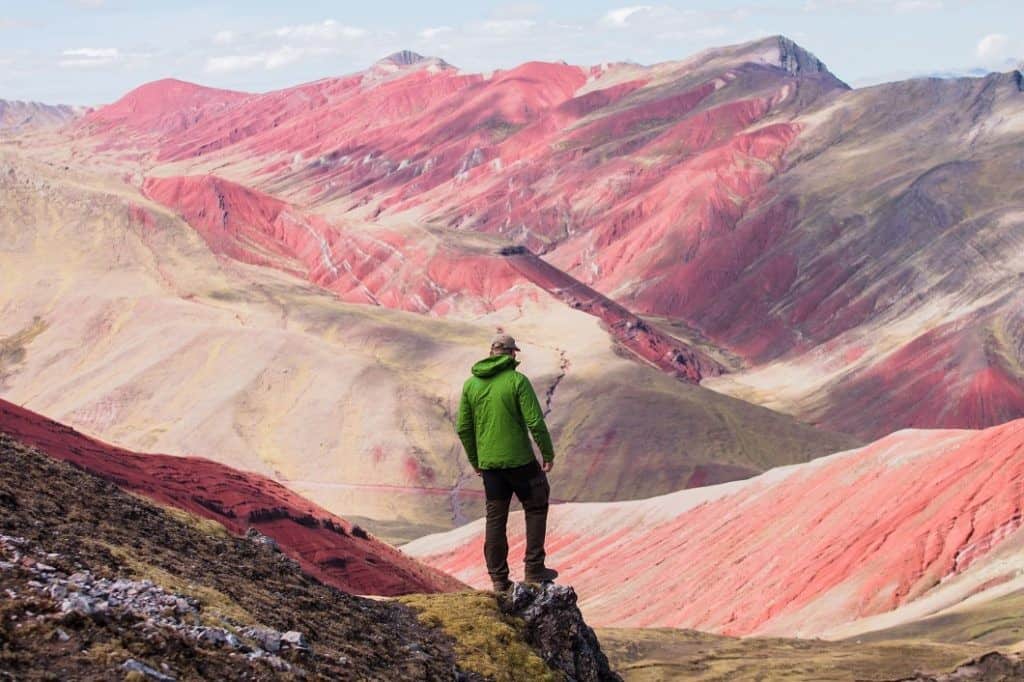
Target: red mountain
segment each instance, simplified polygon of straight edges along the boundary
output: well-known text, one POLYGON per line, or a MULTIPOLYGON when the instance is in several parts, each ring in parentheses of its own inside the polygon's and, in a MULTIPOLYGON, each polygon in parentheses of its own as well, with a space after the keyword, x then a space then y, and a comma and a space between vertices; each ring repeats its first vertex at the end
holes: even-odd
POLYGON ((517 296, 494 296, 517 280, 506 265, 464 254, 466 233, 485 233, 543 254, 544 261, 635 313, 675 326, 690 344, 707 341, 735 359, 738 375, 708 385, 834 428, 874 437, 904 426, 985 426, 1024 414, 1014 291, 1012 244, 1019 233, 1019 170, 1007 161, 1019 147, 1020 87, 1013 75, 977 79, 910 81, 850 92, 821 62, 785 38, 776 37, 651 67, 620 64, 597 68, 532 62, 487 76, 463 73, 443 62, 416 57, 385 61, 361 73, 260 95, 240 95, 169 82, 150 84, 84 119, 76 134, 99 149, 136 147, 153 175, 145 190, 207 232, 211 214, 195 192, 169 192, 169 175, 214 173, 305 216, 225 252, 234 258, 266 265, 297 242, 309 242, 299 256, 308 277, 350 299, 447 315, 458 298, 475 310, 519 304, 517 296), (951 341, 953 355, 906 367, 916 340, 938 335, 951 341), (412 224, 447 231, 452 251, 425 258, 423 240, 409 237, 412 224), (935 398, 926 405, 902 400, 923 390, 935 398), (863 339, 882 337, 889 341, 867 349, 863 339), (958 330, 971 326, 985 331, 963 337, 958 330), (807 373, 822 381, 789 380, 807 373), (161 103, 156 120, 148 103, 161 103), (869 416, 858 405, 878 406, 869 416))

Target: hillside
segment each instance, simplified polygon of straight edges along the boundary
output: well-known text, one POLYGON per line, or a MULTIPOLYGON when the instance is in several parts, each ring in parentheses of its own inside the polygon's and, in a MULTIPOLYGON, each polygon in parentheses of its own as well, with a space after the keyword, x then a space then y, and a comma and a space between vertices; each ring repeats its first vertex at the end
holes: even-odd
MULTIPOLYGON (((1024 419, 981 431, 902 431, 859 449, 772 471, 752 479, 639 501, 564 505, 553 508, 549 522, 549 562, 584 595, 580 607, 595 624, 603 626, 691 628, 719 634, 840 638, 905 624, 972 604, 1020 591, 1021 487, 1024 474, 1024 419)), ((421 538, 402 550, 475 586, 488 581, 481 564, 483 524, 478 521, 445 534, 421 538)), ((510 520, 513 566, 523 552, 522 521, 518 514, 510 520)))
MULTIPOLYGON (((0 153, 0 242, 0 312, 8 326, 0 338, 0 396, 130 450, 211 457, 226 465, 270 476, 337 515, 365 517, 370 531, 398 532, 404 540, 481 514, 480 491, 456 439, 452 419, 461 383, 499 326, 514 332, 526 349, 524 368, 545 400, 561 457, 559 499, 590 500, 640 497, 752 475, 777 464, 801 461, 852 445, 857 441, 810 428, 792 419, 677 379, 658 369, 651 357, 670 367, 678 354, 670 339, 645 331, 611 303, 595 299, 596 314, 576 309, 518 273, 525 256, 499 256, 496 243, 466 253, 425 227, 408 227, 426 253, 450 251, 467 269, 460 275, 448 261, 438 271, 478 282, 494 295, 518 299, 518 305, 448 317, 392 310, 386 306, 347 303, 295 273, 301 262, 282 270, 252 265, 212 252, 205 238, 175 215, 103 171, 47 165, 19 149, 0 153), (510 277, 504 288, 488 280, 487 262, 503 262, 510 277)), ((254 225, 260 211, 245 212, 225 198, 239 225, 254 225)), ((393 263, 408 269, 413 282, 420 266, 396 252, 393 263)), ((470 288, 457 289, 449 303, 472 297, 470 288)), ((288 255, 263 249, 266 258, 289 259, 288 255)), ((563 282, 548 279, 541 282, 554 290, 563 282)))
MULTIPOLYGON (((160 507, 67 463, 56 461, 0 432, 0 587, 6 595, 0 606, 0 672, 16 679, 173 679, 516 680, 560 679, 559 669, 585 680, 615 680, 591 632, 589 650, 574 649, 569 637, 552 647, 531 648, 533 620, 488 595, 468 592, 445 596, 443 620, 427 618, 435 598, 419 594, 411 604, 357 598, 313 579, 259 534, 239 538, 217 523, 181 511, 160 507), (469 650, 461 639, 471 635, 451 625, 452 618, 466 619, 479 632, 502 637, 503 647, 469 650), (555 654, 575 663, 554 669, 544 662, 555 654)), ((589 631, 571 606, 539 603, 533 604, 546 620, 589 631)))
POLYGON ((1019 293, 1024 225, 1021 221, 1023 169, 1014 160, 1024 146, 1024 95, 1019 72, 972 79, 906 81, 850 92, 805 114, 799 121, 804 129, 761 212, 786 216, 785 227, 764 244, 759 260, 736 274, 735 284, 697 314, 705 333, 734 347, 758 328, 756 346, 747 346, 760 365, 723 390, 862 437, 878 438, 898 427, 985 427, 1024 415, 1024 347, 1021 334, 1024 311, 1019 293), (775 282, 778 262, 793 264, 787 279, 756 297, 741 315, 729 302, 758 282, 775 282))
POLYGON ((18 675, 47 671, 63 677, 126 675, 126 661, 133 660, 167 676, 235 678, 291 673, 354 679, 390 670, 407 679, 423 674, 448 675, 455 659, 445 638, 418 624, 414 615, 392 604, 359 599, 319 584, 267 545, 232 536, 219 525, 187 515, 165 511, 106 482, 24 448, 5 435, 0 437, 0 497, 3 507, 0 581, 9 592, 3 603, 2 668, 18 675), (289 631, 303 635, 290 646, 281 636, 289 631), (424 655, 413 658, 402 647, 415 644, 424 655), (89 593, 111 592, 103 604, 89 593))
POLYGON ((651 66, 616 64, 593 67, 534 62, 486 75, 465 73, 442 61, 409 54, 357 73, 262 94, 229 92, 171 80, 145 84, 36 149, 62 163, 71 161, 130 175, 132 185, 185 218, 216 254, 293 272, 349 301, 465 320, 521 304, 532 275, 471 248, 480 234, 536 252, 563 277, 613 301, 680 346, 687 368, 661 362, 668 373, 707 381, 712 388, 866 440, 906 427, 985 427, 1024 415, 1024 387, 1016 291, 1021 239, 1019 154, 1024 101, 1017 72, 964 79, 919 79, 852 91, 815 57, 784 37, 776 36, 651 66), (424 225, 443 237, 440 242, 422 234, 424 225))

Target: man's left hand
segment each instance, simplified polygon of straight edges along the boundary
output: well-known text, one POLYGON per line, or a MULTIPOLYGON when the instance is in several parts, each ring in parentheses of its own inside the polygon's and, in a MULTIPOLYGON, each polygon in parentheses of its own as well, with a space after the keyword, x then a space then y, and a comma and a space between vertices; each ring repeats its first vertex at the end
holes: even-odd
POLYGON ((545 461, 542 465, 542 470, 546 473, 551 471, 553 467, 553 461, 545 461))

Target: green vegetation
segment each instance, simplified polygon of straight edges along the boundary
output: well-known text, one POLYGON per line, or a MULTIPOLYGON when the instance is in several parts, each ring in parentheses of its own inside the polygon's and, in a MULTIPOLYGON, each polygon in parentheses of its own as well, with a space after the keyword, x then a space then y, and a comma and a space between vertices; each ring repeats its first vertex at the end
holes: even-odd
POLYGON ((494 595, 482 592, 464 592, 444 595, 412 595, 399 598, 400 602, 410 606, 418 612, 420 621, 431 627, 439 627, 454 638, 456 659, 461 668, 501 682, 540 682, 561 680, 561 675, 551 670, 524 640, 521 620, 501 614, 494 595))
POLYGON ((11 372, 10 368, 24 361, 26 354, 26 346, 47 329, 48 324, 36 315, 31 323, 21 330, 9 336, 0 338, 0 385, 11 372))
POLYGON ((928 640, 959 644, 982 644, 989 648, 1001 648, 1014 647, 1024 641, 1024 591, 1019 591, 969 608, 927 618, 903 625, 858 636, 850 640, 862 643, 892 640, 928 640))

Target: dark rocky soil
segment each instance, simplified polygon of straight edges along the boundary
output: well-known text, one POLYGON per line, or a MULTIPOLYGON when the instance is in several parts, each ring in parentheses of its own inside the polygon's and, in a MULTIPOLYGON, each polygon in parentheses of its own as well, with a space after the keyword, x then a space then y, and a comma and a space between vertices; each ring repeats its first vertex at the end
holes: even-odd
POLYGON ((31 450, 0 433, 0 563, 0 680, 73 679, 299 679, 306 678, 408 680, 476 678, 457 670, 450 637, 419 622, 412 610, 398 603, 358 598, 319 583, 260 537, 242 538, 230 535, 216 524, 156 505, 120 490, 117 486, 31 450))

